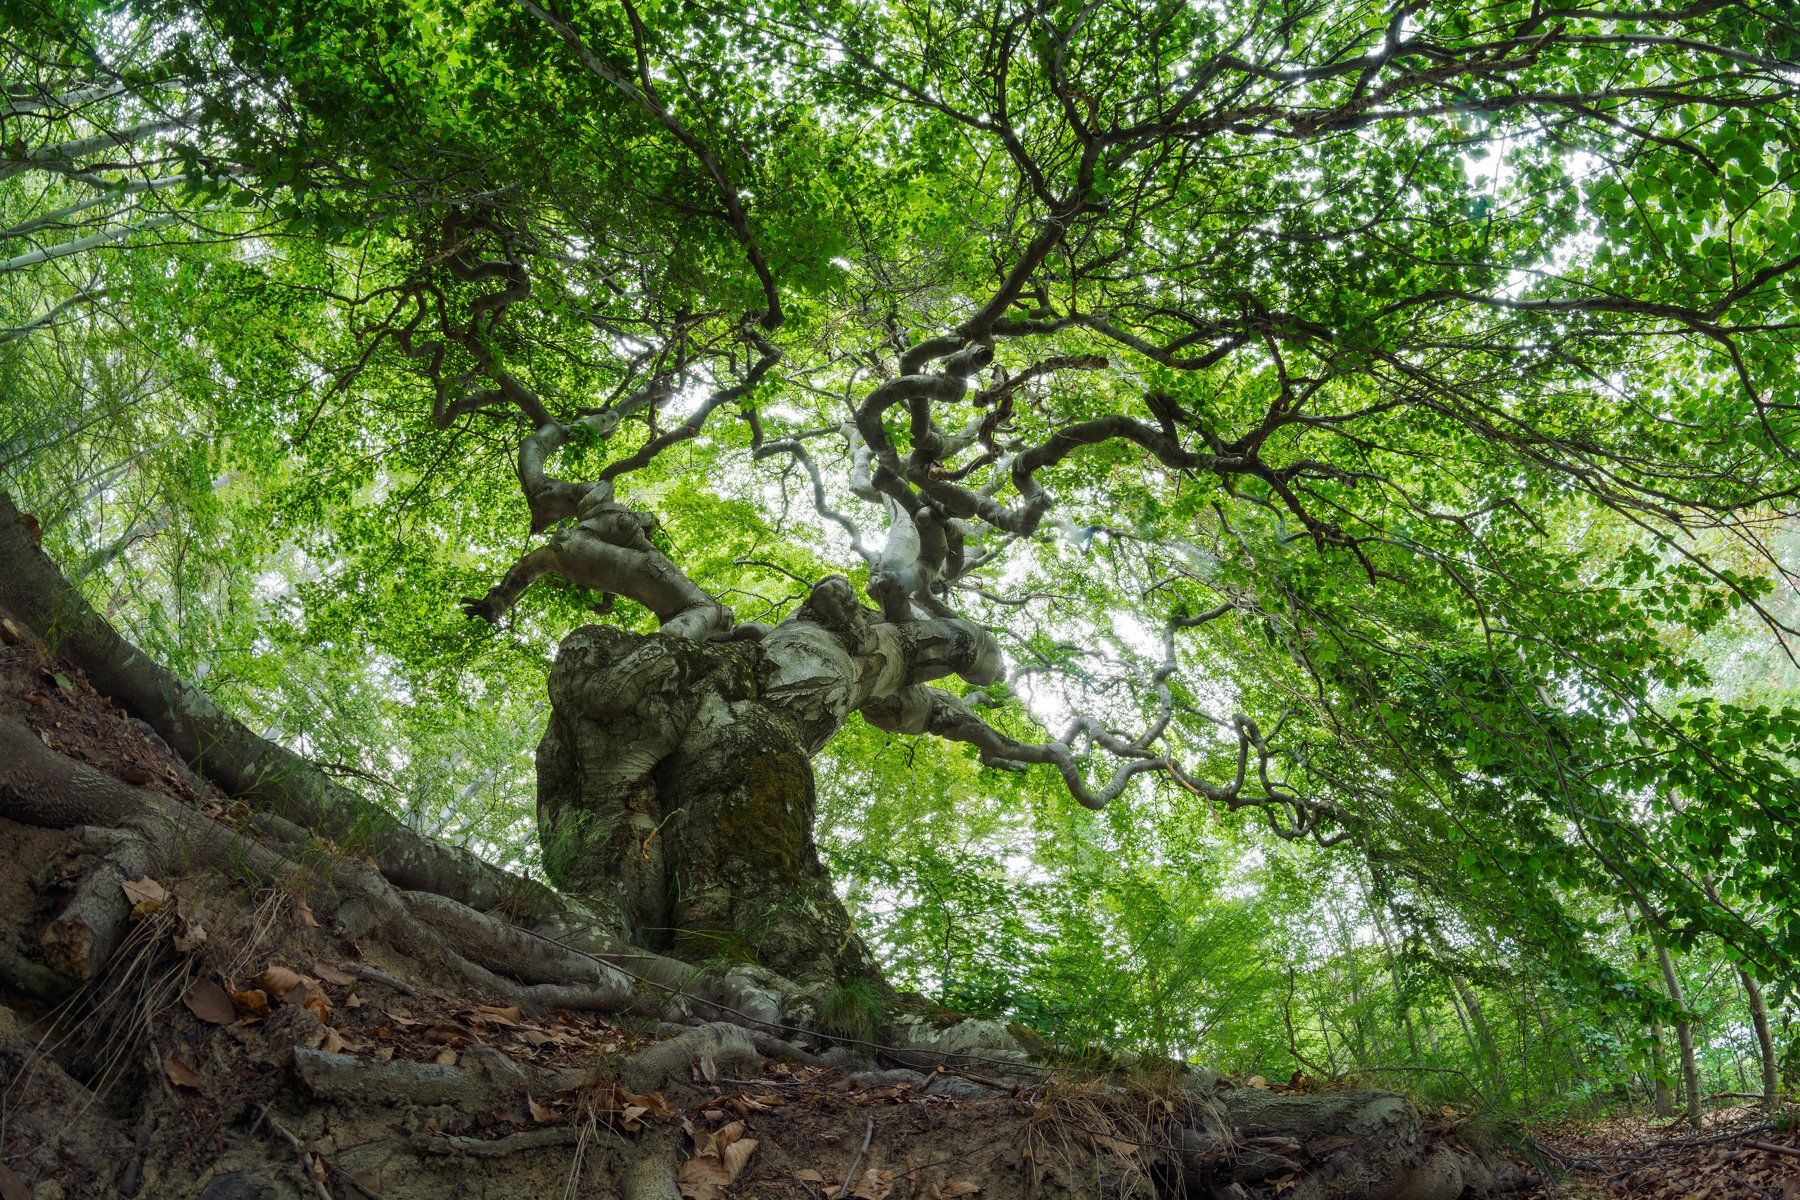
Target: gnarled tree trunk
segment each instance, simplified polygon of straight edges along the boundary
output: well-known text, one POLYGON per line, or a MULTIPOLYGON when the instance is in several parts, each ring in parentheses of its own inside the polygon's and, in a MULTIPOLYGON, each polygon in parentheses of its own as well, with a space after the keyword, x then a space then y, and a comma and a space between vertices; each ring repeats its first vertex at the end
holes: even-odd
MULTIPOLYGON (((555 1124, 493 1139, 419 1127, 419 1111, 468 1113, 602 1077, 710 1105, 717 1092, 684 1089, 698 1060, 753 1078, 770 1058, 814 1062, 780 1009, 740 1011, 735 994, 637 984, 618 969, 520 925, 518 881, 489 866, 450 870, 461 858, 392 824, 365 859, 313 854, 306 835, 360 804, 301 773, 274 790, 242 766, 278 753, 217 711, 159 700, 187 692, 86 609, 27 538, 0 494, 0 598, 10 613, 54 620, 62 648, 77 653, 163 730, 233 751, 200 764, 253 785, 235 794, 293 812, 309 829, 259 810, 237 828, 177 799, 127 785, 52 749, 26 726, 0 718, 0 825, 69 831, 92 861, 33 957, 14 951, 7 1002, 28 994, 46 1019, 69 987, 107 971, 134 920, 121 878, 170 879, 184 902, 219 903, 274 879, 308 902, 309 926, 285 921, 278 956, 303 962, 318 946, 354 965, 367 947, 403 976, 357 966, 362 981, 398 1003, 417 986, 537 1012, 566 1009, 696 1019, 691 1013, 722 1015, 743 1025, 704 1024, 625 1056, 558 1073, 474 1046, 455 1064, 378 1061, 303 1045, 315 1015, 292 1004, 259 1028, 256 1062, 292 1068, 239 1075, 205 1096, 255 1120, 221 1120, 219 1140, 138 1142, 58 1065, 82 1039, 32 1037, 0 1047, 15 1075, 66 1091, 60 1105, 25 1105, 34 1174, 71 1165, 104 1194, 135 1195, 149 1170, 158 1195, 273 1194, 283 1172, 313 1182, 331 1153, 405 1162, 409 1195, 463 1195, 483 1185, 533 1195, 583 1172, 611 1195, 670 1195, 675 1149, 667 1136, 620 1141, 621 1153, 566 1160, 582 1129, 555 1124), (62 1112, 96 1113, 106 1135, 70 1143, 83 1154, 62 1157, 62 1112), (331 1152, 333 1131, 364 1129, 368 1139, 331 1152)), ((705 952, 722 940, 803 981, 873 973, 826 883, 811 844, 811 756, 859 705, 881 722, 945 708, 921 703, 918 680, 953 672, 980 679, 991 647, 978 632, 953 621, 877 621, 844 599, 848 584, 827 580, 793 621, 743 640, 707 640, 589 628, 570 635, 551 678, 554 715, 541 752, 546 823, 564 831, 545 846, 554 873, 613 905, 636 937, 705 952)), ((1181 1071, 1164 1122, 1131 1165, 1142 1195, 1233 1195, 1272 1176, 1295 1180, 1293 1200, 1450 1200, 1508 1189, 1517 1170, 1435 1134, 1401 1098, 1380 1093, 1284 1096, 1253 1089, 1220 1089, 1212 1072, 1181 1071)), ((1002 1021, 896 1021, 897 1081, 928 1096, 1040 1087, 1045 1069, 1002 1021), (980 1078, 946 1082, 924 1071, 973 1063, 980 1078)), ((132 1078, 110 1084, 110 1102, 153 1129, 188 1096, 132 1078)), ((1046 1196, 1091 1194, 1086 1173, 1061 1178, 1054 1160, 1028 1186, 1046 1196)), ((241 1064, 221 1032, 198 1061, 208 1087, 241 1064)), ((181 1003, 153 1005, 156 1036, 194 1035, 194 1019, 181 1003)), ((866 1126, 899 1153, 918 1141, 911 1113, 866 1126)), ((211 921, 213 935, 194 951, 155 934, 166 953, 234 956, 227 925, 211 921)), ((1017 1169, 1017 1140, 988 1137, 978 1151, 997 1155, 992 1173, 1017 1169)), ((1021 1108, 1009 1099, 982 1109, 991 1129, 1012 1122, 1029 1139, 1021 1108)), ((1140 1137, 1141 1098, 1110 1082, 1094 1095, 1118 1099, 1140 1137)), ((612 956, 633 971, 677 965, 629 953, 612 956)), ((589 909, 575 904, 556 927, 579 926, 589 909)), ((19 1034, 0 1007, 0 1044, 19 1034)))
POLYGON ((609 627, 587 626, 565 638, 550 677, 552 717, 538 752, 540 833, 548 875, 557 886, 617 910, 624 935, 646 947, 693 959, 718 955, 749 960, 803 984, 879 977, 830 884, 813 842, 814 790, 810 759, 856 709, 874 709, 877 720, 922 681, 952 673, 985 679, 995 658, 991 641, 977 626, 956 620, 885 621, 855 604, 847 580, 824 580, 793 619, 754 637, 705 641, 672 634, 639 635, 609 627))

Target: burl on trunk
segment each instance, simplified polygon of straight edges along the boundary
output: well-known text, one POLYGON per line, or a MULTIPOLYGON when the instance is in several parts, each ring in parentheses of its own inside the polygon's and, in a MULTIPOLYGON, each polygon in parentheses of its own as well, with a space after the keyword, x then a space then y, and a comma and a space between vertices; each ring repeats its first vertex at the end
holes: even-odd
POLYGON ((602 900, 622 914, 626 936, 645 946, 695 960, 719 954, 754 961, 801 983, 872 979, 878 975, 831 886, 813 841, 815 793, 810 759, 856 710, 893 729, 923 718, 909 692, 923 682, 954 673, 978 683, 994 678, 999 659, 991 637, 971 623, 953 619, 888 621, 857 604, 848 581, 836 576, 820 583, 796 615, 775 628, 707 642, 669 633, 643 635, 603 626, 586 626, 565 638, 550 676, 551 720, 538 752, 540 834, 548 876, 562 890, 602 900))

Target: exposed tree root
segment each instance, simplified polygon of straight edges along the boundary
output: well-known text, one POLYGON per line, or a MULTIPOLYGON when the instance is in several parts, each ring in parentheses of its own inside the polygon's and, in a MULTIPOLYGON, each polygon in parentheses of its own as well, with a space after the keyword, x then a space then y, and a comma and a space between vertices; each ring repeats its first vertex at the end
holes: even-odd
POLYGON ((824 1059, 759 1027, 747 1030, 756 1051, 769 1061, 802 1065, 819 1065, 824 1059))
MULTIPOLYGON (((195 968, 166 959, 173 912, 135 924, 125 882, 215 875, 226 889, 284 889, 339 940, 375 936, 415 970, 352 966, 356 977, 427 1003, 440 988, 537 1011, 563 1009, 709 1020, 694 1027, 663 1025, 668 1039, 573 1070, 535 1067, 478 1044, 465 1047, 457 1064, 386 1061, 307 1048, 305 1012, 284 1007, 255 1036, 279 1051, 280 1079, 297 1079, 307 1104, 270 1127, 288 1143, 315 1192, 320 1170, 343 1173, 313 1114, 447 1107, 462 1114, 512 1107, 605 1077, 636 1093, 691 1094, 707 1080, 760 1080, 771 1062, 850 1066, 876 1048, 907 1067, 976 1068, 982 1082, 904 1070, 863 1075, 855 1086, 905 1089, 934 1103, 1014 1105, 1014 1093, 1045 1098, 1042 1066, 1000 1022, 903 1020, 897 1046, 814 1053, 805 1028, 818 996, 765 970, 742 965, 719 973, 627 948, 583 907, 403 830, 367 843, 371 861, 336 852, 319 837, 351 842, 372 807, 255 737, 132 649, 82 605, 33 546, 22 563, 10 507, 0 500, 0 599, 32 617, 56 616, 80 662, 226 789, 263 807, 238 828, 166 795, 123 783, 58 753, 21 725, 0 717, 0 818, 67 832, 76 852, 53 884, 69 891, 39 942, 47 968, 13 952, 0 958, 10 995, 53 1000, 71 986, 106 979, 116 992, 141 971, 160 1011, 172 1009, 195 968)), ((1496 1192, 1502 1183, 1484 1156, 1441 1144, 1409 1103, 1375 1093, 1288 1097, 1247 1089, 1215 1091, 1211 1075, 1194 1073, 1141 1144, 1164 1196, 1218 1197, 1271 1178, 1289 1177, 1283 1200, 1447 1200, 1496 1192)), ((454 1128, 413 1130, 398 1141, 439 1165, 587 1144, 578 1125, 552 1125, 486 1140, 454 1128)), ((625 1200, 668 1200, 676 1194, 674 1145, 649 1135, 604 1169, 625 1200)), ((249 1169, 217 1176, 206 1196, 248 1195, 259 1177, 249 1169)), ((179 1072, 153 1059, 145 1074, 170 1112, 180 1107, 164 1071, 179 1085, 179 1072)), ((1110 1079, 1090 1089, 1115 1109, 1134 1103, 1134 1093, 1110 1079)), ((118 1077, 102 1046, 91 1077, 101 1082, 118 1077)), ((107 1152, 126 1162, 131 1141, 110 1131, 107 1152)), ((399 828, 383 813, 377 831, 399 828)))
MULTIPOLYGON (((332 781, 305 759, 251 732, 200 692, 129 644, 80 597, 33 539, 9 496, 0 495, 0 603, 37 631, 55 631, 55 650, 80 668, 97 688, 154 729, 192 768, 218 783, 229 794, 290 818, 317 835, 369 849, 383 873, 401 887, 434 892, 486 910, 504 902, 549 910, 560 902, 548 888, 485 863, 468 852, 421 836, 384 810, 332 781)), ((80 823, 105 823, 89 817, 80 823)))
POLYGON ((46 963, 56 973, 79 984, 94 978, 123 939, 132 909, 122 888, 127 882, 156 874, 165 865, 148 841, 131 830, 78 826, 79 839, 88 849, 100 851, 100 862, 83 873, 61 915, 46 928, 41 943, 46 963))
POLYGON ((488 1139, 431 1132, 421 1132, 413 1136, 411 1145, 421 1153, 446 1155, 458 1154, 484 1158, 501 1158, 525 1151, 578 1144, 586 1131, 574 1126, 556 1126, 524 1131, 494 1139, 488 1139))
POLYGON ((387 1104, 458 1105, 474 1108, 518 1101, 529 1095, 546 1095, 582 1085, 591 1077, 591 1072, 551 1072, 516 1062, 495 1050, 477 1046, 464 1054, 459 1065, 406 1062, 370 1062, 354 1056, 295 1046, 292 1060, 297 1075, 310 1092, 326 1099, 387 1104))
POLYGON ((122 783, 48 749, 24 727, 0 718, 0 815, 55 829, 104 822, 112 828, 83 829, 83 841, 108 846, 105 856, 78 881, 73 898, 46 936, 45 953, 54 970, 75 980, 90 980, 117 945, 132 910, 121 887, 124 881, 211 865, 262 883, 313 878, 315 907, 329 917, 354 904, 358 925, 374 928, 401 950, 442 967, 466 987, 535 1009, 552 1007, 611 1012, 633 1005, 633 991, 624 976, 544 940, 502 927, 498 922, 441 897, 413 902, 456 931, 456 944, 415 914, 406 897, 375 869, 349 858, 304 862, 286 856, 221 823, 160 794, 122 783), (548 983, 518 983, 491 968, 517 970, 548 983), (528 957, 528 945, 541 955, 536 962, 528 957))
POLYGON ((626 1058, 617 1067, 617 1077, 626 1087, 637 1092, 655 1091, 689 1079, 691 1067, 703 1060, 710 1061, 717 1073, 729 1077, 740 1077, 760 1070, 761 1059, 750 1036, 744 1029, 728 1023, 716 1022, 697 1027, 626 1058))
MULTIPOLYGON (((477 994, 541 1008, 654 1011, 667 996, 635 990, 624 971, 445 897, 397 887, 361 861, 282 852, 158 793, 123 784, 48 749, 26 729, 0 718, 0 816, 76 831, 96 863, 83 870, 45 951, 70 978, 93 978, 131 918, 122 881, 212 867, 259 886, 275 879, 305 890, 318 914, 335 919, 351 908, 387 942, 477 994)), ((1177 1163, 1170 1185, 1183 1195, 1210 1196, 1223 1187, 1290 1175, 1301 1180, 1285 1194, 1292 1200, 1445 1200, 1493 1192, 1493 1173, 1473 1154, 1432 1147, 1416 1112, 1401 1098, 1373 1093, 1289 1098, 1246 1089, 1209 1096, 1195 1110, 1213 1117, 1170 1132, 1177 1163)), ((545 1072, 476 1046, 457 1064, 381 1062, 295 1046, 290 1060, 301 1083, 318 1100, 347 1105, 451 1106, 468 1112, 580 1086, 590 1072, 545 1072)), ((716 1078, 753 1078, 771 1057, 794 1062, 816 1057, 778 1037, 753 1017, 713 1021, 599 1067, 636 1093, 688 1086, 700 1064, 716 1078)), ((1005 1077, 991 1081, 1002 1090, 1033 1078, 1024 1053, 997 1022, 964 1022, 895 1057, 928 1066, 984 1060, 1005 1077)), ((492 1157, 574 1142, 574 1135, 557 1129, 488 1142, 439 1133, 420 1136, 437 1153, 492 1157)), ((666 1196, 670 1167, 655 1155, 633 1160, 631 1195, 666 1196)))
POLYGON ((632 982, 624 973, 592 956, 581 954, 448 898, 427 892, 409 891, 402 894, 412 913, 489 967, 530 984, 552 984, 588 989, 595 999, 581 1006, 615 1012, 632 1003, 632 982))

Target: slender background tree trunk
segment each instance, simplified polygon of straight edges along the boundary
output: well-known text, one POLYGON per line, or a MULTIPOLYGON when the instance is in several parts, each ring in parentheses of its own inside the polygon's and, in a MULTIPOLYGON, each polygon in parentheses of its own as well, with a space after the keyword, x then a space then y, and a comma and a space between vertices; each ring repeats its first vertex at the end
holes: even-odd
POLYGON ((1739 969, 1738 975, 1746 996, 1758 1048, 1761 1070, 1762 1108, 1766 1113, 1773 1114, 1779 1106, 1779 1077, 1777 1060, 1766 1001, 1760 985, 1747 970, 1739 969))

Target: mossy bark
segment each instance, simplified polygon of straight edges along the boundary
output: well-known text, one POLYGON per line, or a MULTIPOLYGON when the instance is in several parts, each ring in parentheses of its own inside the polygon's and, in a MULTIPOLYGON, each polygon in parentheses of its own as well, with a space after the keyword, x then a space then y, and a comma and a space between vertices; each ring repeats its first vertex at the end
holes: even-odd
POLYGON ((787 705, 767 693, 772 664, 756 642, 700 642, 664 634, 644 636, 604 627, 585 627, 566 638, 550 677, 552 717, 539 750, 539 824, 547 871, 558 888, 604 902, 622 914, 625 935, 642 946, 692 960, 723 957, 756 963, 803 984, 830 984, 879 976, 831 885, 814 843, 815 796, 810 755, 818 732, 791 718, 787 705))

